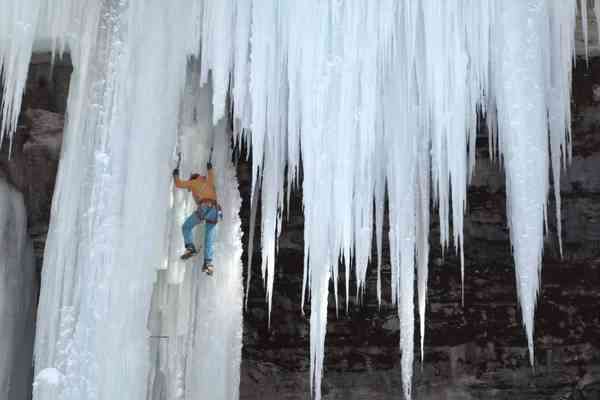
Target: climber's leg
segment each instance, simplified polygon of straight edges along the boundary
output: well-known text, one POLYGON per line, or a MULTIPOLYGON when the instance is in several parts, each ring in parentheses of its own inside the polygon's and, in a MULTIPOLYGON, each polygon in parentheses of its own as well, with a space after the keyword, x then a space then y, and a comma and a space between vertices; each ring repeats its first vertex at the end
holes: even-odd
POLYGON ((186 252, 180 257, 184 260, 191 257, 197 253, 194 242, 193 228, 201 222, 198 217, 196 211, 188 217, 182 226, 182 231, 186 252))

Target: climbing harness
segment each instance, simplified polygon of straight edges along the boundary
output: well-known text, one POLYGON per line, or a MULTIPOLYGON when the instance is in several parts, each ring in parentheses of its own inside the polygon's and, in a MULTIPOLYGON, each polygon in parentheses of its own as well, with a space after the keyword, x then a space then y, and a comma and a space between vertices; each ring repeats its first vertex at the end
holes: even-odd
MULTIPOLYGON (((223 215, 221 206, 219 205, 217 201, 210 199, 204 199, 198 204, 198 208, 196 212, 199 218, 204 220, 207 224, 217 224, 219 220, 223 220, 223 215), (202 214, 203 206, 214 209, 216 210, 217 214, 216 218, 207 218, 207 216, 202 214)), ((207 214, 206 210, 203 214, 207 214)))

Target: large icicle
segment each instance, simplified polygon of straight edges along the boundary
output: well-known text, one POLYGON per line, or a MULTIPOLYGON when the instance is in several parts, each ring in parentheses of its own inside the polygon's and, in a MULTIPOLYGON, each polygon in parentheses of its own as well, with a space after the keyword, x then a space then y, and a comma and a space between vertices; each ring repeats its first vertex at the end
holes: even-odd
MULTIPOLYGON (((547 75, 563 71, 552 71, 553 65, 547 66, 551 37, 547 34, 549 24, 559 22, 548 19, 550 11, 549 3, 543 0, 510 0, 499 3, 498 18, 498 41, 493 68, 500 145, 499 149, 503 157, 507 180, 507 196, 508 218, 517 278, 517 290, 528 340, 531 364, 534 364, 533 338, 534 316, 541 268, 547 195, 549 189, 548 122, 549 94, 547 75)), ((560 134, 564 136, 565 129, 560 134)), ((553 165, 558 170, 559 165, 553 165)))
POLYGON ((34 326, 34 312, 36 292, 34 281, 35 277, 35 265, 32 245, 27 235, 27 223, 26 212, 22 195, 6 183, 0 175, 0 339, 0 399, 25 399, 30 397, 32 376, 31 359, 33 354, 34 326))

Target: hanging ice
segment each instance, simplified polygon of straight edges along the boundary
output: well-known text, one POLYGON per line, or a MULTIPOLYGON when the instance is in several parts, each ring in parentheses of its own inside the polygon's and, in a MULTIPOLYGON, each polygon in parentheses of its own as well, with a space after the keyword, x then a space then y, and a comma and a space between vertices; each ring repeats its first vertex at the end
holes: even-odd
POLYGON ((35 38, 41 0, 24 0, 22 1, 5 1, 0 6, 0 81, 2 88, 1 104, 0 145, 7 132, 12 138, 12 133, 16 130, 18 117, 20 112, 22 95, 24 91, 33 43, 35 38))
POLYGON ((547 194, 549 186, 548 174, 547 95, 549 90, 545 68, 548 63, 547 53, 549 37, 544 34, 544 29, 548 29, 548 7, 544 0, 528 1, 510 0, 498 12, 499 32, 495 52, 498 62, 492 65, 500 140, 499 147, 506 171, 508 219, 517 277, 517 289, 528 339, 532 366, 534 362, 533 347, 533 319, 539 282, 543 244, 547 194))
POLYGON ((34 312, 36 291, 34 283, 35 275, 35 268, 32 244, 27 235, 27 221, 25 208, 22 195, 6 183, 0 175, 0 339, 0 398, 7 399, 15 399, 28 398, 31 393, 30 387, 32 378, 31 363, 31 357, 33 353, 34 325, 34 312))
MULTIPOLYGON (((560 169, 570 158, 570 85, 577 6, 585 20, 588 1, 540 0, 425 0, 337 1, 214 0, 140 1, 13 1, 0 5, 0 63, 7 88, 3 108, 4 130, 13 130, 32 40, 30 27, 43 31, 59 51, 68 48, 76 66, 69 101, 69 118, 46 255, 37 356, 38 368, 55 367, 64 375, 65 391, 62 398, 114 398, 113 388, 127 387, 131 398, 145 393, 144 373, 149 367, 145 346, 144 313, 148 311, 154 268, 161 265, 166 252, 169 163, 173 152, 188 55, 202 54, 198 82, 212 84, 213 124, 232 111, 236 141, 249 141, 253 160, 252 185, 260 185, 262 268, 269 308, 273 291, 277 242, 290 190, 302 180, 305 221, 305 285, 311 301, 311 380, 316 399, 320 397, 330 278, 334 280, 336 306, 341 265, 345 272, 344 290, 348 302, 350 270, 356 274, 355 294, 363 294, 374 235, 380 270, 386 197, 388 201, 393 298, 400 316, 404 394, 409 398, 413 353, 413 295, 416 271, 422 354, 426 303, 430 202, 438 208, 442 247, 453 246, 462 259, 463 225, 467 188, 475 163, 475 138, 481 116, 487 117, 491 154, 506 169, 508 210, 519 296, 533 363, 533 316, 538 288, 550 171, 553 178, 560 244, 560 169), (129 307, 118 307, 130 296, 140 300, 129 307), (124 330, 125 338, 110 334, 124 330)), ((168 263, 167 281, 180 283, 185 269, 168 263)))
MULTIPOLYGON (((401 322, 402 371, 406 398, 410 396, 413 344, 413 284, 417 272, 422 353, 426 298, 430 199, 438 206, 442 246, 453 245, 463 261, 462 221, 467 199, 466 192, 475 164, 475 140, 480 115, 487 116, 493 158, 500 152, 507 174, 509 209, 519 292, 533 362, 533 314, 539 282, 550 160, 554 179, 560 237, 560 167, 569 158, 570 84, 577 2, 552 0, 458 1, 448 4, 432 0, 412 1, 369 2, 284 2, 254 1, 251 21, 244 19, 237 31, 250 31, 251 45, 250 58, 238 57, 232 70, 250 72, 251 115, 234 105, 247 103, 246 91, 237 89, 232 95, 239 136, 247 139, 250 127, 253 156, 253 179, 261 179, 262 205, 263 271, 270 303, 273 245, 277 240, 283 206, 280 191, 290 190, 302 158, 305 223, 305 281, 311 296, 311 380, 317 400, 320 396, 329 282, 332 278, 337 303, 338 263, 347 271, 354 265, 359 294, 363 286, 370 253, 373 221, 376 227, 377 247, 381 250, 385 190, 389 199, 393 301, 398 303, 401 322), (281 173, 287 168, 288 187, 283 188, 281 173)), ((245 54, 246 44, 237 40, 232 51, 245 54)), ((346 272, 346 294, 349 280, 346 272)))

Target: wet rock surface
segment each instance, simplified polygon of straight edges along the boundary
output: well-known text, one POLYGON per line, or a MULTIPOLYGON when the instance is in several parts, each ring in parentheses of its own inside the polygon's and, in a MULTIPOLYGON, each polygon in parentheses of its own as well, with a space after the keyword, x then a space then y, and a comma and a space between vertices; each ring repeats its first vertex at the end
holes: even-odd
MULTIPOLYGON (((439 228, 434 216, 431 228, 431 255, 424 362, 419 362, 419 350, 415 348, 414 398, 422 399, 600 399, 600 59, 592 59, 589 69, 581 61, 574 70, 573 107, 573 161, 561 179, 564 258, 559 255, 553 200, 549 207, 549 233, 546 243, 541 289, 536 318, 536 369, 529 367, 525 336, 516 295, 514 271, 506 222, 504 177, 499 167, 489 160, 485 135, 479 138, 477 170, 468 197, 468 210, 465 222, 465 305, 461 305, 460 262, 452 251, 443 256, 439 244, 439 228)), ((305 306, 306 318, 300 313, 303 255, 303 223, 301 197, 297 194, 292 197, 290 215, 283 228, 276 270, 271 329, 267 329, 267 309, 260 271, 260 242, 257 232, 253 262, 253 279, 245 318, 243 357, 240 393, 242 400, 309 399, 309 304, 305 306)), ((330 299, 323 391, 324 399, 401 399, 401 388, 398 319, 395 307, 391 304, 388 246, 384 249, 383 300, 380 308, 377 302, 375 270, 370 267, 366 295, 357 299, 352 288, 348 313, 342 306, 337 317, 332 295, 330 299)), ((10 161, 4 145, 0 154, 0 173, 25 194, 30 232, 40 268, 50 213, 51 199, 59 156, 70 69, 66 64, 62 73, 49 74, 49 59, 40 57, 31 71, 19 131, 16 136, 10 161)), ((250 177, 248 164, 240 161, 238 171, 244 204, 241 213, 247 240, 249 217, 250 177)), ((345 305, 345 292, 340 290, 339 305, 345 305)))

